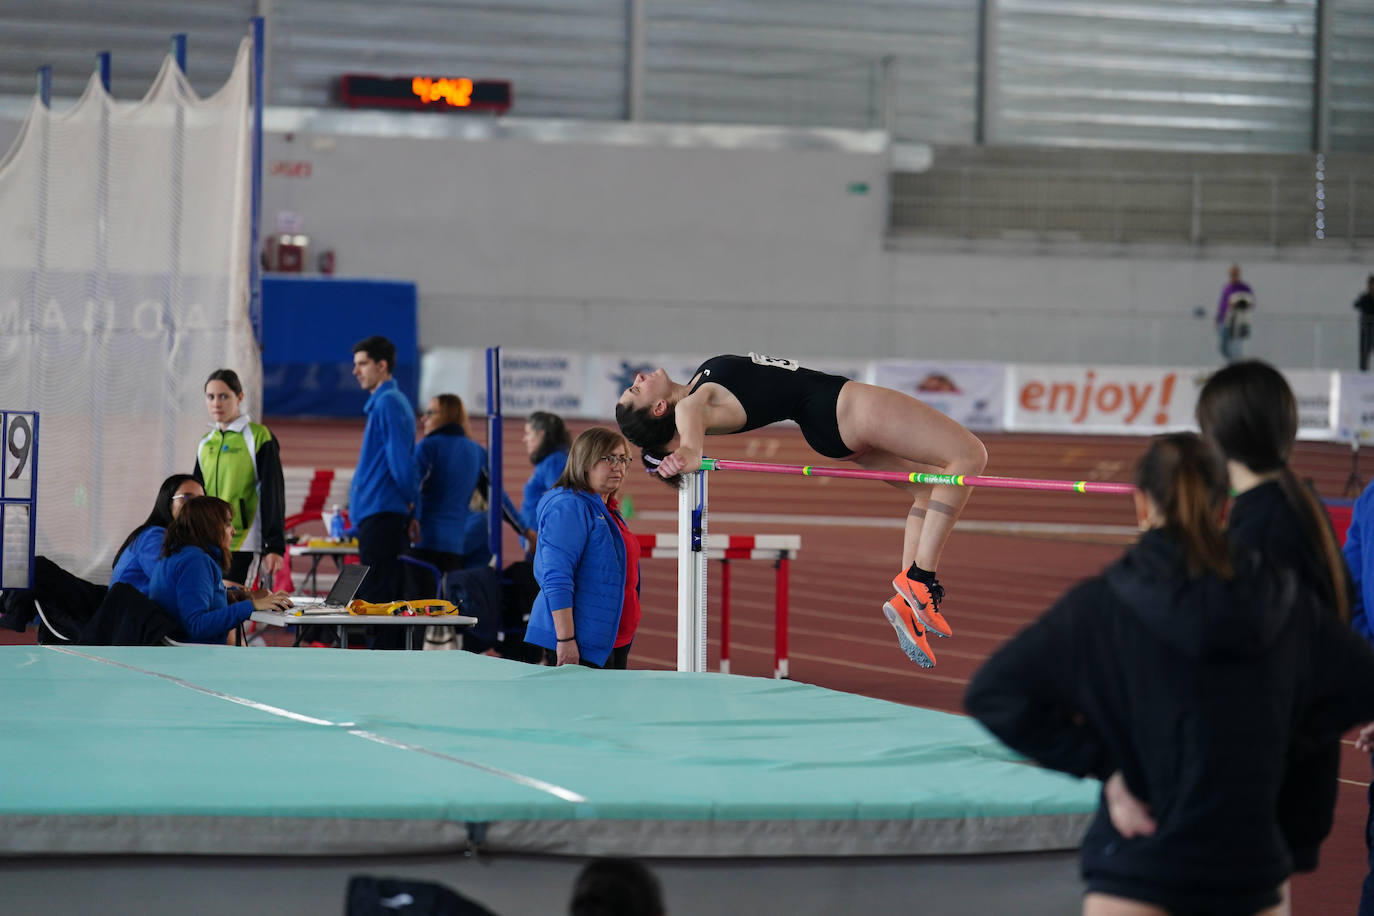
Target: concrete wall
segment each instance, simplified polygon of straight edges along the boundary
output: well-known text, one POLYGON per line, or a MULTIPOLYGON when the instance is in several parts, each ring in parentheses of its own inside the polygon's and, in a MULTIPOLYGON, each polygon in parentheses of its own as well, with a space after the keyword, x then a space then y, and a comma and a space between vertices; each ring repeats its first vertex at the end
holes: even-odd
MULTIPOLYGON (((890 151, 884 134, 854 132, 456 119, 426 115, 402 117, 277 109, 269 110, 262 230, 272 232, 284 212, 311 237, 311 262, 322 249, 334 249, 340 275, 415 279, 421 294, 421 347, 490 345, 575 351, 720 352, 745 350, 838 358, 928 357, 1140 364, 1208 364, 1216 358, 1210 316, 1229 263, 1239 261, 1258 296, 1252 352, 1288 366, 1354 367, 1354 300, 1370 267, 1348 249, 1208 250, 1097 249, 935 241, 890 243, 885 234, 890 151)), ((0 142, 15 126, 0 124, 0 142)))

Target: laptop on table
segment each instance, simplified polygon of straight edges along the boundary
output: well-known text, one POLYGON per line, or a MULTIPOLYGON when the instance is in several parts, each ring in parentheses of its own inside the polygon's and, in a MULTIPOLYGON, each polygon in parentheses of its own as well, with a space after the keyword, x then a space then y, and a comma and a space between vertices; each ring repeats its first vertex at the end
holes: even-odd
POLYGON ((302 603, 289 608, 287 614, 294 616, 308 616, 347 613, 349 602, 353 600, 371 566, 359 564, 348 564, 343 567, 330 591, 321 603, 302 603))

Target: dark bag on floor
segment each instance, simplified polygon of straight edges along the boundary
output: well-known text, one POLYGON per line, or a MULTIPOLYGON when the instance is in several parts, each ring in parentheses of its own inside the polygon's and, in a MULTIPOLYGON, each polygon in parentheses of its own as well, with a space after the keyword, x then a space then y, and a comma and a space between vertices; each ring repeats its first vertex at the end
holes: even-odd
POLYGON ((479 653, 495 646, 499 642, 503 621, 502 594, 497 572, 489 566, 479 566, 471 568, 456 570, 446 573, 444 579, 445 598, 460 608, 462 613, 477 618, 478 623, 469 629, 462 630, 463 648, 479 653))
POLYGON ((473 901, 439 884, 412 880, 356 876, 350 879, 347 890, 345 916, 441 916, 497 916, 493 912, 473 901))
POLYGON ((523 642, 530 613, 540 588, 533 574, 532 561, 522 560, 506 566, 502 577, 503 597, 503 635, 501 651, 504 656, 538 664, 542 657, 542 650, 523 642))

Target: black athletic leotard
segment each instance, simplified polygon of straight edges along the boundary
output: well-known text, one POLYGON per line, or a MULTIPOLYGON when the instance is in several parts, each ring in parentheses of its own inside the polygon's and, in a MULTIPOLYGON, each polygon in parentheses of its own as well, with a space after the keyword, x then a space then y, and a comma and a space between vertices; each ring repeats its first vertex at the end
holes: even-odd
POLYGON ((816 452, 830 459, 847 459, 856 452, 844 442, 839 432, 836 409, 840 390, 849 379, 799 366, 795 361, 752 353, 747 356, 727 355, 718 356, 703 362, 694 375, 700 377, 690 392, 695 392, 703 383, 719 384, 734 395, 744 409, 747 422, 735 432, 753 430, 784 419, 797 422, 807 442, 816 452))

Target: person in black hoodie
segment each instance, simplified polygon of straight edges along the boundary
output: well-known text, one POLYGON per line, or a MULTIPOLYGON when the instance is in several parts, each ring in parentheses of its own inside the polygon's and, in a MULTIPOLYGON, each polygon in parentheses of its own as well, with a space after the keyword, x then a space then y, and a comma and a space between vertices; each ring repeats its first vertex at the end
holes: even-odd
MULTIPOLYGON (((1336 618, 1343 625, 1348 625, 1354 588, 1329 520, 1313 490, 1299 481, 1288 464, 1299 426, 1296 398, 1282 374, 1262 360, 1239 361, 1213 374, 1200 391, 1196 414, 1202 433, 1218 447, 1226 459, 1234 500, 1229 514, 1228 537, 1234 547, 1258 550, 1267 565, 1293 571, 1299 586, 1313 596, 1312 611, 1336 618)), ((1316 736, 1300 732, 1290 749, 1288 772, 1277 810, 1298 872, 1307 872, 1317 868, 1319 846, 1331 830, 1337 796, 1340 753, 1339 736, 1316 736)))
POLYGON ((1137 544, 1101 575, 1072 589, 1043 616, 991 657, 970 683, 965 708, 1008 746, 1049 768, 1105 780, 1101 805, 1083 841, 1080 866, 1087 885, 1084 914, 1212 913, 1232 914, 1277 913, 1293 860, 1276 808, 1295 727, 1325 739, 1374 714, 1374 650, 1329 613, 1318 612, 1292 572, 1267 565, 1256 551, 1231 549, 1219 523, 1228 488, 1225 466, 1212 448, 1192 433, 1158 437, 1136 467, 1136 510, 1144 533, 1137 544), (1133 824, 1112 809, 1125 796, 1133 824))

